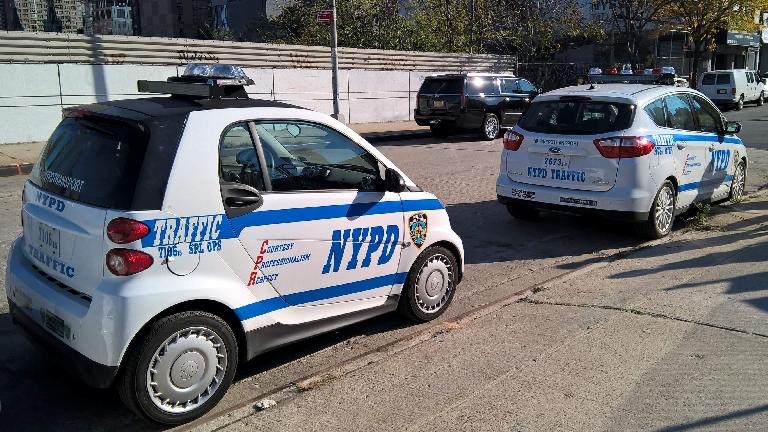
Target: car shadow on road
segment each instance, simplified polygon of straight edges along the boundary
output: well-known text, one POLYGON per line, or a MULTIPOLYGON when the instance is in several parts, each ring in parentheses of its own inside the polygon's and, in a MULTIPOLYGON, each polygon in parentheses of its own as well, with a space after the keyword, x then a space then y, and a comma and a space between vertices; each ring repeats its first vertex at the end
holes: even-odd
POLYGON ((470 264, 477 264, 564 257, 595 253, 605 249, 629 247, 643 243, 645 240, 635 234, 635 228, 629 224, 588 216, 582 216, 552 212, 542 212, 538 221, 524 221, 511 217, 503 205, 495 201, 482 201, 478 202, 448 205, 447 209, 452 227, 463 240, 465 252, 465 263, 470 264))

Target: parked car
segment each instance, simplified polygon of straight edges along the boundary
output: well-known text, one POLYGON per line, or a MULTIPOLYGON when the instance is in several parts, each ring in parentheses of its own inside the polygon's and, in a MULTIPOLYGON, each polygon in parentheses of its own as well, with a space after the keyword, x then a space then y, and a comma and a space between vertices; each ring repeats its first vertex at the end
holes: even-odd
POLYGON ((139 91, 174 95, 108 102, 72 108, 54 131, 23 188, 21 217, 24 234, 12 244, 7 265, 6 291, 12 320, 55 353, 56 359, 94 388, 114 385, 125 404, 140 416, 163 424, 179 424, 197 418, 215 406, 230 385, 239 362, 288 343, 395 310, 418 323, 431 320, 445 312, 463 275, 463 242, 451 228, 445 208, 437 198, 419 188, 388 159, 348 127, 326 115, 282 103, 249 99, 243 85, 254 83, 238 68, 227 65, 191 65, 184 76, 163 81, 139 81, 139 91))
POLYGON ((755 102, 758 106, 762 106, 766 97, 764 80, 754 71, 742 69, 734 70, 721 70, 709 72, 700 75, 698 89, 718 105, 735 106, 737 110, 743 109, 744 104, 748 102, 755 102))
POLYGON ((655 238, 666 236, 671 230, 675 216, 697 202, 712 202, 728 198, 739 199, 744 192, 746 172, 749 163, 746 148, 736 135, 742 127, 739 123, 727 122, 718 109, 700 92, 683 87, 628 84, 608 84, 564 88, 540 95, 531 105, 515 127, 505 135, 497 186, 498 199, 515 218, 534 219, 540 209, 595 215, 637 223, 646 237, 655 238))
POLYGON ((424 80, 417 95, 417 106, 414 112, 415 121, 422 126, 429 126, 433 135, 437 137, 444 137, 456 130, 476 130, 482 139, 491 140, 496 139, 502 130, 513 126, 530 103, 541 91, 528 80, 505 74, 477 73, 465 73, 430 76, 424 80))

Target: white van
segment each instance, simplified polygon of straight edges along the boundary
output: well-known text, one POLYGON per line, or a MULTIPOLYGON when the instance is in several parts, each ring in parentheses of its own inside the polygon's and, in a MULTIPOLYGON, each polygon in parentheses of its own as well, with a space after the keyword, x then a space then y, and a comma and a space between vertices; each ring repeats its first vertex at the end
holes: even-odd
POLYGON ((759 106, 763 105, 765 97, 765 84, 755 71, 740 69, 735 70, 724 70, 708 72, 701 75, 698 85, 698 89, 718 105, 732 105, 741 110, 745 102, 755 102, 759 106))

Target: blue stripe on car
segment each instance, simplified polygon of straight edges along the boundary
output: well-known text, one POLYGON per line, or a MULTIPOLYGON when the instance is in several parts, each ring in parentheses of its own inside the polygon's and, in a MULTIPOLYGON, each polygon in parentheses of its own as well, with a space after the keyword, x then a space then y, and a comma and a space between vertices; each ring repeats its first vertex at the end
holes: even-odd
POLYGON ((685 191, 698 189, 703 186, 711 185, 715 185, 733 180, 733 176, 728 175, 721 179, 713 179, 699 182, 695 182, 683 184, 678 186, 678 192, 682 192, 685 191))
POLYGON ((270 298, 236 308, 235 312, 242 321, 285 308, 357 293, 404 283, 407 277, 407 273, 395 273, 387 275, 321 288, 289 294, 285 296, 270 298))

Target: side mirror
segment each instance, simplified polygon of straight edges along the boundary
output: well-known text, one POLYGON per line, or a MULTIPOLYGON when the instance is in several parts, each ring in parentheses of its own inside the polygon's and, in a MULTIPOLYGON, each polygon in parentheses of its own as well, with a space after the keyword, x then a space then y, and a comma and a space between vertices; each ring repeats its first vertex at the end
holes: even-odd
POLYGON ((388 192, 400 193, 406 191, 406 186, 405 182, 403 178, 398 171, 388 167, 385 171, 385 190, 388 192))
POLYGON ((727 121, 725 127, 725 132, 729 134, 738 134, 741 130, 742 127, 741 123, 733 121, 727 121))

